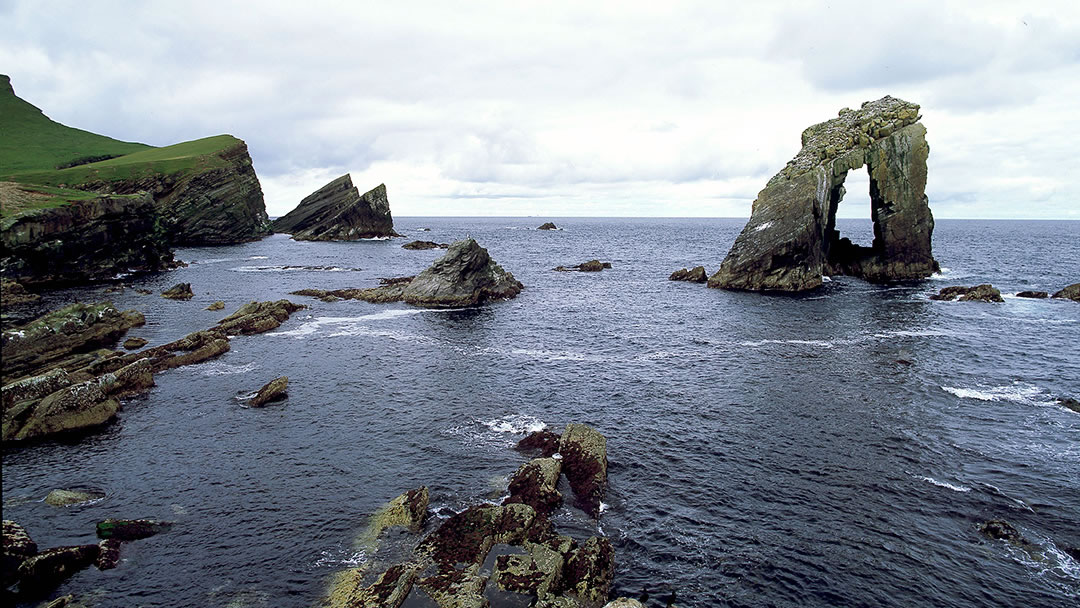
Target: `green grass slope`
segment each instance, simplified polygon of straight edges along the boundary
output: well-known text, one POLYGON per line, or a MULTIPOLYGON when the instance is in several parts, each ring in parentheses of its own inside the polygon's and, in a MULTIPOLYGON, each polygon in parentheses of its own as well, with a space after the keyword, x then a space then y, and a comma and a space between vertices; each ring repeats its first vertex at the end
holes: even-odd
POLYGON ((69 127, 53 121, 43 114, 41 110, 16 96, 8 76, 0 74, 0 175, 29 171, 52 170, 84 159, 119 156, 152 149, 146 144, 119 141, 108 137, 69 127))

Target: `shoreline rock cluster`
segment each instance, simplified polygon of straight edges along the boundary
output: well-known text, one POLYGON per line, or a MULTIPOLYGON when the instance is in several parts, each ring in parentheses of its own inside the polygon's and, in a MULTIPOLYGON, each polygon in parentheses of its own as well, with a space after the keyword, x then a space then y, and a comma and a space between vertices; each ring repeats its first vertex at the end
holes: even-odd
MULTIPOLYGON (((583 541, 557 533, 548 517, 562 502, 557 486, 560 474, 566 475, 579 501, 596 517, 607 483, 606 439, 593 428, 571 423, 561 436, 546 431, 547 436, 526 438, 521 444, 526 451, 530 445, 556 444, 559 450, 523 463, 510 481, 510 495, 500 504, 478 503, 452 515, 434 527, 427 526, 429 490, 424 486, 395 498, 371 517, 363 546, 375 553, 383 531, 398 525, 416 534, 426 530, 427 534, 412 543, 411 556, 380 571, 369 564, 336 573, 322 605, 328 608, 363 606, 374 608, 398 608, 408 601, 433 603, 440 608, 490 605, 495 597, 515 605, 529 605, 546 608, 598 608, 608 603, 615 566, 614 549, 607 537, 593 536, 583 541)), ((622 597, 617 605, 634 605, 622 597)))
MULTIPOLYGON (((947 301, 963 301, 1004 302, 999 289, 989 284, 983 284, 971 287, 963 286, 951 286, 943 288, 936 294, 930 296, 930 300, 947 301)), ((1067 299, 1080 302, 1080 283, 1074 283, 1056 292, 1051 297, 1047 292, 1039 291, 1022 291, 1017 293, 1015 297, 1034 299, 1045 299, 1049 297, 1055 299, 1067 299)))
POLYGON ((554 268, 553 270, 563 272, 575 271, 584 272, 598 272, 603 270, 612 268, 612 264, 609 262, 602 262, 597 259, 595 259, 576 265, 567 267, 561 265, 554 268))

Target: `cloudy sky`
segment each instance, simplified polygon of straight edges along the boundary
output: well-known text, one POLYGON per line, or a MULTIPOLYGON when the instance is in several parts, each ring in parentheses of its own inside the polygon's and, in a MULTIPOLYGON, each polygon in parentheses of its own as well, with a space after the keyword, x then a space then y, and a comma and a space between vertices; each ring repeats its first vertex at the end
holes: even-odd
MULTIPOLYGON (((394 215, 681 216, 748 217, 755 194, 797 152, 803 127, 834 117, 838 110, 889 94, 921 104, 931 150, 928 195, 938 218, 1080 218, 1080 3, 1070 2, 655 2, 305 2, 0 0, 0 73, 10 74, 16 93, 59 122, 122 139, 161 145, 227 132, 247 141, 272 215, 285 214, 305 195, 346 171, 363 190, 385 181, 394 215)), ((841 216, 869 217, 866 174, 851 175, 841 216)))

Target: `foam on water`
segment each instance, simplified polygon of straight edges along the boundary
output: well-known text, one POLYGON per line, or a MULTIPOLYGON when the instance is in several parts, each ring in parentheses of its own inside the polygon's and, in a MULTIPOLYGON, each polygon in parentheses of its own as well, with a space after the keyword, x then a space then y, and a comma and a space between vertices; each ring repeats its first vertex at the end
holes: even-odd
POLYGON ((985 401, 1011 402, 1026 405, 1052 405, 1057 403, 1057 399, 1039 387, 1031 384, 1018 381, 1008 385, 991 386, 979 385, 975 387, 959 387, 941 386, 944 391, 963 399, 973 399, 985 401))
POLYGON ((492 431, 503 433, 520 434, 523 435, 544 430, 548 426, 544 422, 537 418, 526 414, 513 414, 497 418, 480 422, 492 431))
POLYGON ((354 272, 361 271, 361 268, 350 268, 335 266, 316 266, 294 265, 270 265, 266 266, 240 266, 229 269, 236 272, 337 272, 354 272))
POLYGON ((236 374, 241 374, 256 370, 258 366, 254 361, 243 365, 229 365, 220 361, 214 361, 205 364, 199 367, 200 372, 205 376, 231 375, 236 374))
POLYGON ((266 334, 271 336, 301 338, 317 334, 325 326, 344 326, 341 330, 329 333, 327 337, 335 337, 353 335, 390 335, 385 332, 373 333, 364 323, 374 321, 383 321, 420 314, 447 312, 446 310, 424 309, 413 309, 389 309, 370 314, 351 317, 315 317, 294 329, 277 331, 266 334))
POLYGON ((321 551, 319 557, 310 565, 314 569, 321 569, 328 568, 336 570, 347 568, 355 568, 360 566, 367 562, 367 556, 366 551, 341 548, 321 551))
POLYGON ((916 478, 927 482, 939 487, 947 488, 956 492, 965 493, 970 492, 972 488, 965 486, 937 480, 928 476, 915 476, 916 478))

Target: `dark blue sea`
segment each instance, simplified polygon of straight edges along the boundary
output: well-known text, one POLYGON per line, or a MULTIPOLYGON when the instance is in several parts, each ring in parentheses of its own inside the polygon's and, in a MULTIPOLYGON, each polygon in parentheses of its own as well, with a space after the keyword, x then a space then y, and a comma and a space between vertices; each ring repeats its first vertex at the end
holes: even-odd
MULTIPOLYGON (((518 298, 474 309, 441 311, 287 295, 295 289, 374 286, 378 278, 416 274, 444 252, 402 250, 403 239, 341 243, 292 242, 285 234, 241 246, 180 249, 187 268, 124 280, 125 292, 106 294, 106 285, 53 292, 44 306, 107 299, 145 313, 149 323, 130 332, 158 345, 210 326, 249 300, 291 299, 309 306, 271 333, 232 339, 232 350, 214 361, 161 373, 149 393, 126 401, 117 421, 94 435, 3 449, 3 517, 21 522, 41 547, 94 542, 94 523, 108 517, 147 517, 177 521, 171 532, 124 546, 118 569, 81 571, 52 594, 76 593, 91 606, 304 607, 316 604, 333 572, 374 559, 354 543, 374 509, 404 491, 426 484, 437 512, 501 497, 510 474, 527 458, 511 448, 528 431, 587 422, 609 438, 610 487, 599 522, 568 507, 556 515, 557 527, 579 537, 606 534, 617 548, 616 594, 638 597, 647 586, 650 606, 713 606, 1080 606, 1080 564, 1063 550, 1080 546, 1080 415, 1057 404, 1058 396, 1080 397, 1080 303, 1014 298, 1020 290, 1055 291, 1080 279, 1080 222, 940 220, 933 237, 942 275, 911 285, 880 286, 838 276, 814 293, 792 296, 731 292, 666 280, 672 270, 701 264, 714 273, 743 225, 744 219, 601 219, 545 218, 397 218, 396 228, 411 238, 447 242, 471 235, 527 287, 518 298), (992 282, 1006 297, 1002 304, 935 302, 927 298, 943 286, 992 282), (242 408, 240 399, 281 374, 290 377, 288 400, 263 409, 242 408), (51 488, 98 487, 107 497, 84 507, 55 508, 41 502, 51 488), (1033 544, 1026 549, 981 537, 976 526, 994 517, 1008 520, 1033 544), (613 265, 601 273, 561 273, 550 269, 598 258, 613 265), (190 282, 197 296, 187 303, 155 295, 178 282, 190 282), (226 301, 225 311, 203 310, 214 300, 226 301), (536 231, 548 219, 563 230, 536 231)), ((840 229, 861 244, 871 240, 870 221, 840 220, 840 229)))

